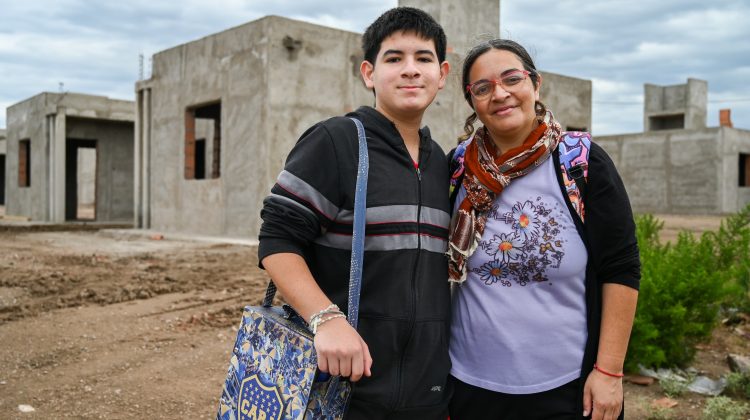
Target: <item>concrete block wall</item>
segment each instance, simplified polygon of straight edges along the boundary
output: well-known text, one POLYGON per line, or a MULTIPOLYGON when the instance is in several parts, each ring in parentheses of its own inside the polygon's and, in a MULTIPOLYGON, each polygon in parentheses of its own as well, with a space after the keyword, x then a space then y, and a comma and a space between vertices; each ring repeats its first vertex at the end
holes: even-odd
POLYGON ((612 157, 627 189, 634 212, 641 213, 708 214, 725 214, 737 211, 750 201, 749 188, 738 188, 739 153, 750 153, 750 131, 716 127, 697 130, 671 130, 612 136, 600 136, 594 139, 612 157))
POLYGON ((685 126, 686 129, 700 129, 707 126, 707 113, 708 91, 708 85, 706 81, 697 79, 689 78, 687 82, 685 126))
POLYGON ((34 220, 45 221, 49 219, 48 197, 49 183, 49 168, 47 150, 49 142, 50 129, 49 124, 53 124, 53 117, 47 117, 47 108, 52 100, 47 93, 43 93, 8 107, 6 111, 7 137, 6 184, 6 207, 5 211, 7 215, 27 216, 34 220), (29 187, 19 187, 19 145, 21 140, 30 140, 31 179, 29 187))
POLYGON ((592 125, 592 81, 542 71, 542 84, 540 94, 540 99, 552 112, 565 130, 574 129, 591 131, 592 125))

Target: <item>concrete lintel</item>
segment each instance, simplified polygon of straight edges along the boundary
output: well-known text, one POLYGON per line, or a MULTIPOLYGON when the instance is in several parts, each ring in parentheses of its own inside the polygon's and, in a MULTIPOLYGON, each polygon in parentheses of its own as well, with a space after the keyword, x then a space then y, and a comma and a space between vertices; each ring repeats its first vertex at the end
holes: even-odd
POLYGON ((105 114, 92 109, 82 109, 66 108, 66 114, 68 117, 85 118, 90 119, 114 121, 125 122, 133 122, 134 118, 132 111, 130 112, 109 112, 105 114))
POLYGON ((141 80, 136 82, 135 85, 135 92, 137 93, 143 91, 143 90, 152 88, 154 84, 154 80, 152 79, 144 79, 146 80, 141 80))
POLYGON ((10 108, 23 104, 27 102, 43 98, 43 103, 42 107, 44 115, 50 115, 57 114, 60 107, 65 107, 67 116, 76 117, 129 122, 133 122, 134 105, 133 101, 118 99, 114 99, 104 96, 67 92, 62 93, 44 92, 12 105, 10 108))

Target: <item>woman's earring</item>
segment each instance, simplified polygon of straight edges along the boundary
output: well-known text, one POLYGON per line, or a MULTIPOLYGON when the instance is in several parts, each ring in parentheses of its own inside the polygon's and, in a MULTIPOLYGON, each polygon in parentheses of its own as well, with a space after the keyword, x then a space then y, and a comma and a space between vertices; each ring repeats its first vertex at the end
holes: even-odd
POLYGON ((538 101, 536 101, 535 104, 535 108, 536 118, 539 123, 540 123, 544 122, 544 120, 546 112, 546 108, 538 101))
POLYGON ((537 116, 539 116, 543 115, 544 109, 544 108, 540 102, 539 101, 535 101, 535 112, 537 116))

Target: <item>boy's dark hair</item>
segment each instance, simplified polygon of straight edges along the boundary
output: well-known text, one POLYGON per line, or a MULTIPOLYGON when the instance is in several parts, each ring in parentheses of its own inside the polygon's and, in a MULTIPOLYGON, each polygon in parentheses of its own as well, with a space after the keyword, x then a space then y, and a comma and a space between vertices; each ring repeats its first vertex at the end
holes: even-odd
POLYGON ((411 7, 396 7, 385 12, 379 17, 366 29, 362 39, 362 47, 364 54, 364 59, 374 65, 383 40, 394 33, 400 31, 415 33, 419 36, 434 42, 439 63, 445 61, 446 51, 446 38, 443 28, 427 13, 419 9, 411 7))

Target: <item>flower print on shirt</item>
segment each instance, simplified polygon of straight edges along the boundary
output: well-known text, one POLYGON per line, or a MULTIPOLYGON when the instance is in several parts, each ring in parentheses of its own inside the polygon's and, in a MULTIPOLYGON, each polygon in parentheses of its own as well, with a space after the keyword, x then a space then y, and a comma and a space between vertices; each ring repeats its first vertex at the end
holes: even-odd
POLYGON ((516 260, 523 255, 523 242, 517 234, 510 233, 506 234, 495 235, 489 242, 480 244, 487 247, 487 254, 499 259, 503 262, 507 263, 511 260, 516 260))
POLYGON ((492 260, 482 265, 481 267, 473 269, 474 272, 478 274, 480 278, 485 284, 490 285, 499 282, 504 285, 510 286, 510 282, 502 277, 507 277, 508 271, 507 265, 497 260, 492 260))
POLYGON ((492 260, 472 270, 479 275, 482 281, 489 286, 498 283, 509 288, 513 282, 523 287, 530 283, 539 283, 549 281, 545 270, 559 268, 565 254, 561 237, 563 227, 557 222, 556 217, 561 216, 566 209, 561 209, 559 205, 550 206, 542 201, 540 196, 533 201, 516 202, 509 212, 500 210, 496 202, 488 213, 488 220, 493 219, 510 226, 511 232, 494 234, 489 239, 480 241, 479 246, 492 260))
POLYGON ((514 205, 511 212, 506 214, 505 220, 511 220, 513 229, 520 234, 524 236, 526 240, 538 236, 540 224, 539 215, 536 207, 529 199, 523 203, 518 203, 514 205))

